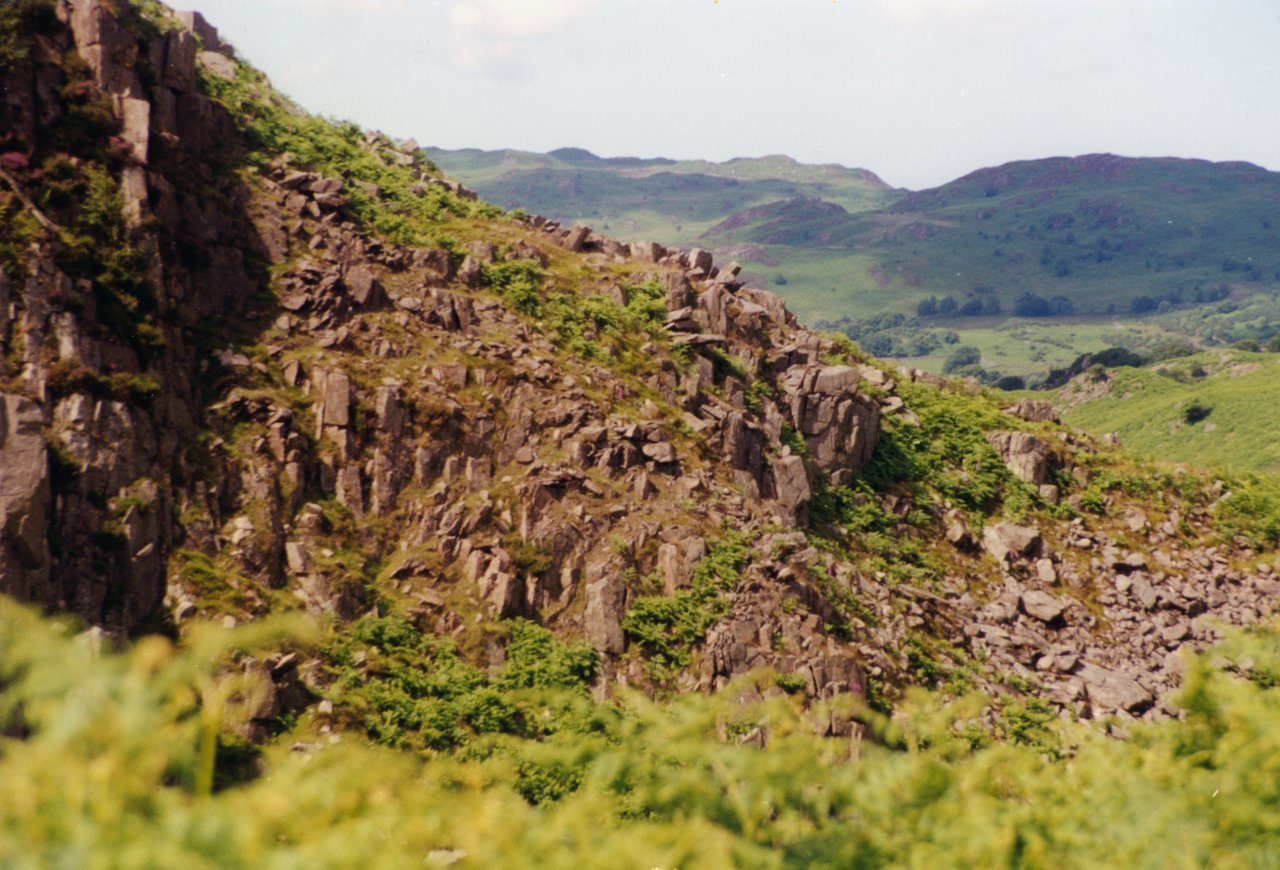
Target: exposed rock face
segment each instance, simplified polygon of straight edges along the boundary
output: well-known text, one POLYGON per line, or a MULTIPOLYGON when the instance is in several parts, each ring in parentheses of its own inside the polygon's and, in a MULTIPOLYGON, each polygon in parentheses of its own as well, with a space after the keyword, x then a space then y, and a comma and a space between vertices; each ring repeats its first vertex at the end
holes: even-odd
MULTIPOLYGON (((1205 516, 1082 517, 1069 526, 1042 512, 1033 526, 987 519, 980 548, 961 509, 893 487, 874 494, 877 521, 908 550, 945 547, 948 569, 928 589, 860 567, 809 540, 814 492, 857 481, 886 429, 920 425, 893 380, 941 381, 910 369, 893 375, 800 325, 776 295, 746 285, 736 264, 717 265, 711 253, 619 242, 537 217, 504 223, 494 237, 415 246, 381 239, 353 215, 352 197, 378 202, 388 192, 352 173, 276 162, 259 178, 236 172, 237 124, 198 88, 197 65, 218 76, 234 63, 202 18, 146 40, 115 18, 115 4, 83 0, 64 5, 71 22, 30 65, 6 71, 0 120, 39 155, 44 127, 64 111, 62 54, 79 50, 116 117, 129 244, 139 252, 148 317, 116 323, 95 306, 94 277, 66 272, 52 238, 40 239, 17 276, 0 272, 0 346, 6 392, 0 405, 0 590, 74 611, 95 624, 129 630, 162 616, 252 618, 291 598, 312 614, 354 618, 390 598, 426 630, 458 637, 487 620, 524 616, 587 639, 604 655, 606 677, 646 683, 623 622, 638 596, 685 593, 714 547, 736 531, 749 543, 679 689, 714 689, 758 666, 797 678, 814 699, 910 680, 909 633, 921 631, 1036 685, 1060 707, 1082 715, 1152 715, 1176 679, 1176 650, 1214 639, 1206 614, 1244 625, 1268 612, 1277 586, 1237 541, 1211 550, 1182 532, 1209 533, 1205 516), (664 306, 620 361, 571 351, 486 285, 496 265, 515 259, 549 268, 567 259, 572 282, 606 311, 632 303, 638 286, 664 306), (1123 528, 1163 549, 1134 553, 1123 528)), ((1055 467, 1088 444, 1012 430, 993 434, 991 443, 1018 478, 1044 489, 1055 467)), ((418 193, 472 199, 470 192, 430 174, 410 148, 369 133, 361 144, 380 162, 409 170, 418 193)), ((280 686, 294 666, 280 661, 252 665, 280 686)), ((259 719, 282 708, 279 693, 252 698, 259 719)), ((1045 409, 1028 405, 1013 413, 1043 423, 1045 409)), ((830 734, 849 733, 851 722, 829 722, 830 734)), ((1055 477, 1071 499, 1072 475, 1055 477)))
POLYGON ((0 589, 23 599, 48 600, 50 596, 49 582, 51 562, 47 539, 49 514, 51 509, 47 449, 42 431, 43 419, 37 404, 19 396, 0 394, 0 589))
POLYGON ((859 370, 849 366, 804 365, 792 367, 784 375, 780 382, 792 427, 806 438, 809 454, 818 467, 830 473, 836 486, 849 482, 869 461, 879 435, 880 409, 877 402, 857 392, 861 376, 859 370))
POLYGON ((1004 409, 1005 412, 1029 422, 1038 423, 1051 422, 1056 423, 1060 421, 1052 403, 1044 400, 1024 399, 1014 405, 1004 409))
POLYGON ((1000 456, 1014 476, 1027 483, 1037 486, 1048 483, 1050 471, 1057 465, 1056 457, 1050 446, 1039 438, 1026 432, 1004 432, 992 432, 988 437, 988 441, 1000 456))
MULTIPOLYGON (((235 125, 215 103, 195 89, 196 39, 182 27, 144 41, 116 5, 94 0, 72 0, 59 6, 65 29, 45 35, 29 61, 3 71, 0 125, 38 156, 49 145, 46 128, 68 112, 64 56, 80 55, 97 92, 114 113, 123 166, 118 178, 128 239, 145 261, 139 268, 153 315, 146 323, 126 323, 83 299, 92 292, 89 279, 64 273, 49 240, 34 245, 21 282, 5 281, 0 345, 17 349, 25 364, 20 374, 27 399, 6 396, 5 499, 9 506, 4 550, 0 551, 0 590, 73 611, 93 623, 128 629, 154 614, 163 596, 166 557, 175 535, 170 472, 192 446, 201 412, 190 327, 210 316, 236 318, 256 286, 245 270, 245 254, 264 251, 243 184, 228 173, 209 185, 202 203, 181 193, 171 178, 199 176, 226 160, 235 125), (204 248, 199 269, 182 260, 173 239, 204 248), (41 429, 57 447, 57 477, 51 474, 41 429), (144 348, 138 341, 140 326, 156 337, 144 348), (109 377, 122 386, 103 396, 109 377), (137 72, 145 66, 156 72, 145 81, 137 72)), ((215 38, 205 44, 226 50, 215 38)), ((216 33, 201 21, 206 37, 216 33)), ((69 147, 99 146, 86 141, 69 147)))

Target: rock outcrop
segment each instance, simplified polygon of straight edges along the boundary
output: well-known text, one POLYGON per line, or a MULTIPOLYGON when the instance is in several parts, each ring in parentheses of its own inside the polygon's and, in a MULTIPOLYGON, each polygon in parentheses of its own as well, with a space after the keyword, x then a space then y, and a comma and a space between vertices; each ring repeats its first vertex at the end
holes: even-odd
MULTIPOLYGON (((1177 678, 1177 649, 1207 645, 1217 632, 1209 617, 1246 625, 1266 613, 1278 583, 1243 541, 1208 543, 1212 520, 1201 505, 1138 509, 1117 492, 1111 516, 1064 520, 1048 506, 1081 493, 1094 445, 1056 428, 1039 404, 1020 404, 1000 430, 931 466, 901 471, 902 450, 926 430, 908 400, 947 383, 912 370, 891 373, 855 350, 802 327, 775 294, 746 285, 736 263, 718 265, 710 252, 625 242, 537 217, 501 216, 423 162, 415 144, 341 132, 364 164, 399 173, 394 184, 350 166, 304 165, 284 148, 246 160, 245 108, 213 98, 210 80, 239 71, 233 52, 197 14, 143 28, 136 9, 94 0, 59 3, 62 29, 41 36, 27 62, 4 69, 0 120, 13 134, 13 166, 64 159, 119 186, 121 225, 85 227, 71 206, 49 212, 116 258, 111 270, 49 231, 32 236, 12 274, 0 270, 0 590, 123 632, 211 617, 232 623, 290 607, 342 620, 391 606, 437 636, 475 639, 497 620, 524 616, 589 641, 602 657, 602 680, 652 685, 630 617, 639 601, 665 595, 673 604, 658 615, 706 629, 678 652, 691 666, 671 678, 678 689, 713 690, 751 669, 769 666, 815 699, 843 692, 878 700, 923 674, 920 649, 943 648, 953 666, 975 662, 977 687, 992 690, 1010 673, 1076 715, 1158 715, 1177 678), (952 497, 968 476, 1002 461, 1027 490, 1016 522, 952 497), (76 99, 95 105, 100 137, 69 145, 50 132, 76 99), (438 213, 466 228, 455 239, 444 221, 405 231, 406 215, 438 213), (865 487, 879 444, 892 450, 865 487)), ((275 714, 299 667, 289 659, 244 665, 278 687, 253 699, 255 722, 275 714)), ((13 189, 38 188, 43 176, 14 169, 13 189)), ((1 192, 7 208, 35 209, 35 199, 1 192)), ((830 733, 852 733, 849 719, 829 722, 830 733)))

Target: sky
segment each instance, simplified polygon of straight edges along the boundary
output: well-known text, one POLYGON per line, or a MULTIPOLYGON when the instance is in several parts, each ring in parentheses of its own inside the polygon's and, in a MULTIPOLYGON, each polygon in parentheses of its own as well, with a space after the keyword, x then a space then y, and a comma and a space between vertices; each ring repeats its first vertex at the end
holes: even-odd
POLYGON ((835 163, 869 169, 894 186, 920 190, 1007 161, 1100 152, 1247 161, 1280 171, 1280 1, 1263 0, 190 0, 249 61, 304 107, 429 146, 540 151, 573 145, 603 155, 717 160, 782 153, 807 163, 835 163))

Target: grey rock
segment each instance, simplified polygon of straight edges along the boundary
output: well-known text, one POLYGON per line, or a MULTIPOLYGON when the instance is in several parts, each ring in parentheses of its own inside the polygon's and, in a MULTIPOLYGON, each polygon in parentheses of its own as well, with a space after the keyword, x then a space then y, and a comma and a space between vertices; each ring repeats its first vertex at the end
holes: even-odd
POLYGON ((1046 623, 1052 623, 1061 618, 1065 608, 1063 602, 1051 595, 1042 591, 1032 590, 1023 593, 1020 600, 1023 611, 1032 617, 1046 623))
POLYGON ((1038 552, 1041 545, 1041 537, 1036 529, 1007 522, 1000 522, 985 527, 983 534, 983 546, 998 560, 1005 560, 1011 553, 1017 556, 1030 556, 1038 552))
POLYGON ((1153 694, 1141 685, 1131 676, 1122 672, 1110 670, 1085 662, 1079 665, 1075 674, 1083 681, 1087 698, 1092 705, 1105 709, 1137 712, 1150 706, 1155 700, 1153 694))

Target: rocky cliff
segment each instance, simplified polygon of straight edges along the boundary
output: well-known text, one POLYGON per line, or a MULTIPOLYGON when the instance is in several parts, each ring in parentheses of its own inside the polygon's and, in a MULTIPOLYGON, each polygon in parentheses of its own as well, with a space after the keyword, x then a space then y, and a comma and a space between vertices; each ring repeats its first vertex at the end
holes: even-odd
MULTIPOLYGON (((1071 714, 1157 715, 1181 668, 1177 650, 1213 640, 1217 620, 1246 625, 1271 610, 1273 556, 1215 523, 1225 492, 1203 477, 1159 474, 1061 427, 1035 402, 1001 411, 992 398, 869 359, 850 344, 804 329, 776 295, 742 284, 736 264, 715 264, 708 253, 606 239, 585 227, 502 213, 438 174, 414 144, 309 117, 274 93, 198 15, 96 0, 28 1, 14 7, 22 25, 3 55, 0 317, 0 590, 116 631, 180 630, 195 618, 242 620, 298 608, 343 623, 369 613, 401 612, 424 632, 453 637, 476 660, 502 660, 500 622, 519 616, 589 641, 600 657, 598 684, 708 691, 753 668, 771 667, 815 698, 853 692, 883 706, 907 683, 1038 695, 1071 714)), ((284 691, 299 679, 323 694, 325 663, 292 658, 267 668, 284 691)))

